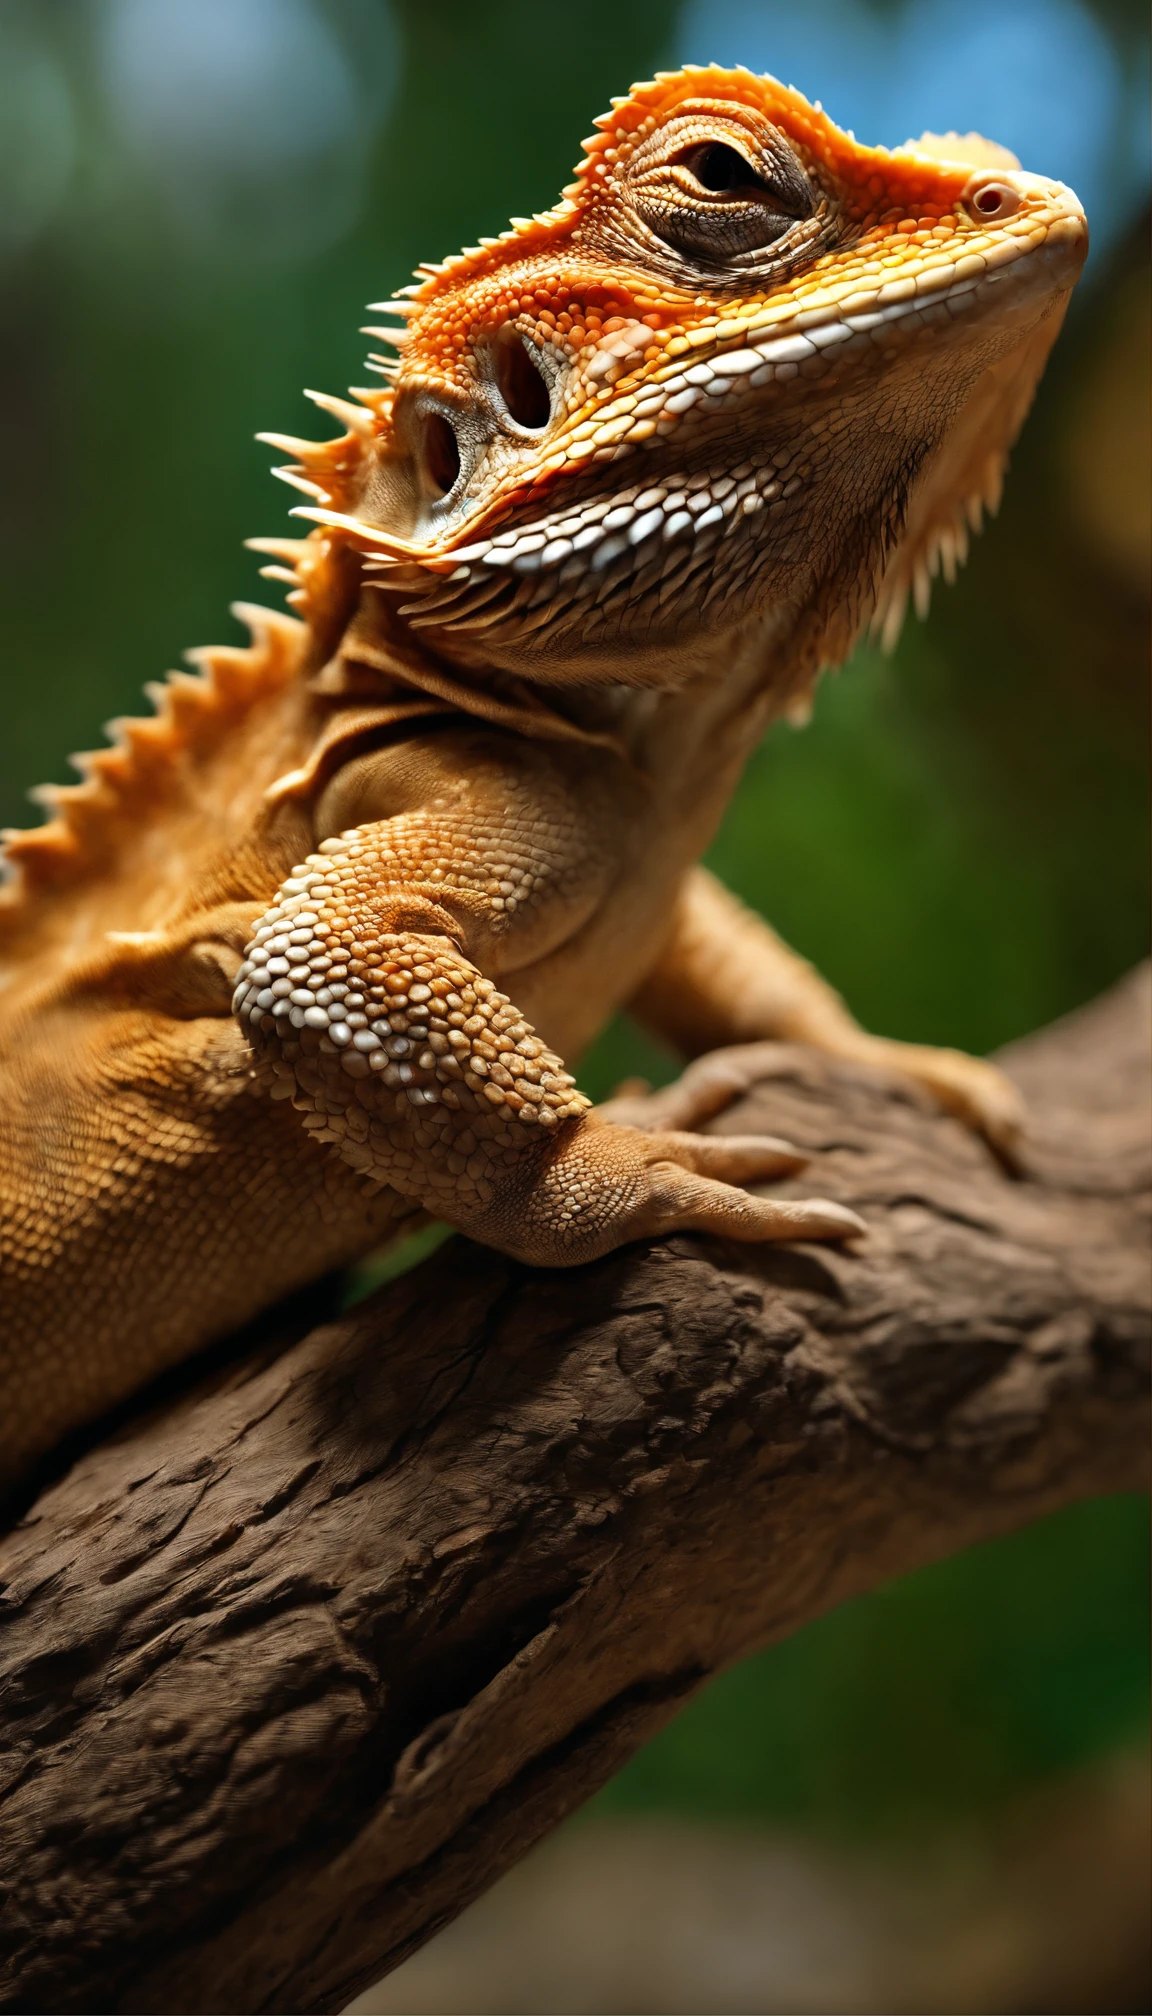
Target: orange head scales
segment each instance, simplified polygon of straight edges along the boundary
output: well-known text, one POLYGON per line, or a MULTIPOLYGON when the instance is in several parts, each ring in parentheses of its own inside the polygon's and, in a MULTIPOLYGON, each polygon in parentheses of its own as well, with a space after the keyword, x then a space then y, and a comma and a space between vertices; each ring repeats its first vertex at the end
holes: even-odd
POLYGON ((638 86, 604 115, 557 207, 434 267, 388 306, 398 326, 370 330, 398 348, 399 362, 373 361, 391 386, 347 402, 318 399, 349 431, 322 445, 265 437, 289 450, 316 529, 305 542, 253 541, 290 564, 294 602, 307 614, 337 550, 351 548, 427 647, 467 664, 507 665, 540 679, 678 683, 706 640, 750 623, 799 625, 807 664, 840 660, 869 616, 894 635, 910 588, 923 606, 933 572, 952 572, 983 509, 996 506, 1003 467, 1087 250, 1086 220, 1074 194, 976 136, 926 136, 894 150, 861 145, 797 92, 743 70, 689 68, 638 86))

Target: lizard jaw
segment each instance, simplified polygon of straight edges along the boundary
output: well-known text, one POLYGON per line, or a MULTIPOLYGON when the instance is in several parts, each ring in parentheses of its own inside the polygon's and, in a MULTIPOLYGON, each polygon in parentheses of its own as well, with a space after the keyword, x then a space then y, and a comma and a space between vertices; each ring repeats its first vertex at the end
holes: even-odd
POLYGON ((677 684, 699 663, 701 642, 782 605, 807 608, 822 585, 814 577, 811 523, 840 527, 840 540, 815 556, 837 611, 845 607, 845 571, 856 577, 857 625, 813 647, 822 659, 842 656, 879 602, 893 642, 896 598, 870 589, 891 562, 902 531, 878 500, 909 497, 971 387, 994 365, 1009 384, 1000 403, 1013 409, 1007 438, 973 443, 970 469, 911 565, 922 610, 928 573, 962 555, 971 523, 995 505, 1008 442, 1021 421, 1075 274, 1086 246, 1082 212, 1069 206, 1036 243, 979 270, 977 256, 948 282, 865 305, 831 302, 675 364, 638 400, 616 406, 617 419, 659 396, 664 422, 636 443, 624 436, 613 448, 615 483, 605 495, 603 462, 593 453, 569 460, 561 480, 486 514, 491 528, 438 548, 403 539, 356 516, 313 505, 300 513, 348 538, 364 555, 364 576, 397 597, 401 617, 449 657, 474 656, 552 681, 594 678, 605 660, 629 683, 677 684), (844 470, 836 414, 865 402, 880 375, 890 402, 869 472, 844 470), (923 396, 903 433, 891 396, 902 370, 923 396), (922 414, 932 380, 939 382, 934 438, 922 414), (1034 333, 1048 323, 1038 351, 1034 333))

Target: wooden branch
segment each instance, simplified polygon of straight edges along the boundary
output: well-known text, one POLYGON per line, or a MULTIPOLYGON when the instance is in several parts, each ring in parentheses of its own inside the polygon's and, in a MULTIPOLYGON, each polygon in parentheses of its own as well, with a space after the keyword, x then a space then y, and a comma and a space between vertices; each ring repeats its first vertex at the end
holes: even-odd
POLYGON ((740 1248, 684 1238, 628 1249, 572 1274, 534 1273, 459 1241, 366 1304, 276 1353, 260 1349, 121 1428, 48 1490, 2 1548, 4 2006, 15 2010, 334 2010, 413 1950, 601 1784, 717 1669, 861 1590, 1084 1495, 1137 1486, 1145 1471, 1147 977, 1008 1055, 1036 1116, 1029 1178, 1011 1181, 963 1130, 888 1082, 793 1051, 719 1127, 784 1131, 820 1153, 818 1188, 859 1207, 873 1229, 859 1250, 740 1248))

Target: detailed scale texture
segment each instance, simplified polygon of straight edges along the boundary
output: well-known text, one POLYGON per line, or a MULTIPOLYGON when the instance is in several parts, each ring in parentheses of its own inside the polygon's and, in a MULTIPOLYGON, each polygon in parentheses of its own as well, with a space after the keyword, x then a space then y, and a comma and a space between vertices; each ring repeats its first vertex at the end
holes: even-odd
POLYGON ((821 979, 697 867, 750 750, 776 715, 803 716, 816 679, 871 624, 891 642, 910 596, 922 612, 935 573, 953 574, 1001 476, 1087 247, 1083 213, 1073 194, 975 136, 928 136, 894 151, 862 146, 796 93, 744 71, 689 69, 638 87, 605 115, 558 207, 420 275, 372 330, 399 353, 353 401, 311 395, 346 431, 321 444, 275 436, 312 527, 305 538, 258 540, 296 615, 247 610, 252 648, 208 651, 157 691, 155 719, 118 724, 112 747, 80 760, 82 783, 42 794, 55 816, 7 845, 14 876, 0 904, 6 982, 0 1022, 0 1188, 5 1226, 0 1450, 9 1475, 164 1366, 429 1210, 518 1258, 568 1265, 655 1231, 706 1229, 745 1239, 845 1238, 866 1228, 845 1204, 762 1196, 742 1186, 796 1171, 805 1158, 775 1137, 706 1137, 691 1131, 727 1097, 723 1075, 703 1074, 683 1131, 661 1132, 589 1111, 565 1067, 621 1003, 686 1051, 773 1036, 905 1070, 1009 1154, 1020 1126, 1015 1094, 987 1063, 867 1036, 821 979))

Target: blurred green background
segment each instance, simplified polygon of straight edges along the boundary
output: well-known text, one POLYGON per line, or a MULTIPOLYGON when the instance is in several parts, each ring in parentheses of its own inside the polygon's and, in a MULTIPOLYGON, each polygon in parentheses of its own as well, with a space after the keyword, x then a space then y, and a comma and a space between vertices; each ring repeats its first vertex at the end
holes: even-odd
MULTIPOLYGON (((1035 167, 1079 180, 1098 242, 1016 458, 1002 510, 961 577, 888 660, 867 649, 823 689, 811 728, 778 732, 755 758, 712 855, 718 870, 841 988, 863 1021, 887 1033, 986 1050, 1076 1006, 1142 956, 1146 940, 1148 481, 1146 203, 1141 5, 1032 0, 1008 12, 935 0, 870 9, 865 0, 826 0, 817 8, 582 0, 580 33, 564 8, 365 0, 0 0, 0 392, 3 468, 1 817, 27 824, 26 786, 67 776, 66 751, 85 746, 190 644, 239 634, 225 613, 232 598, 271 600, 240 540, 288 524, 254 429, 315 427, 299 388, 361 381, 363 304, 403 283, 411 269, 554 199, 594 114, 636 78, 689 56, 779 69, 865 138, 897 143, 908 130, 989 125, 1035 167), (1010 28, 1034 63, 989 59, 1010 28)), ((601 1804, 768 1819, 855 1833, 943 1822, 1136 1736, 1148 1701, 1145 1509, 1120 1499, 1077 1509, 849 1606, 719 1681, 609 1787, 601 1804)), ((657 1081, 673 1064, 622 1022, 606 1033, 582 1068, 595 1094, 636 1070, 657 1081)))

